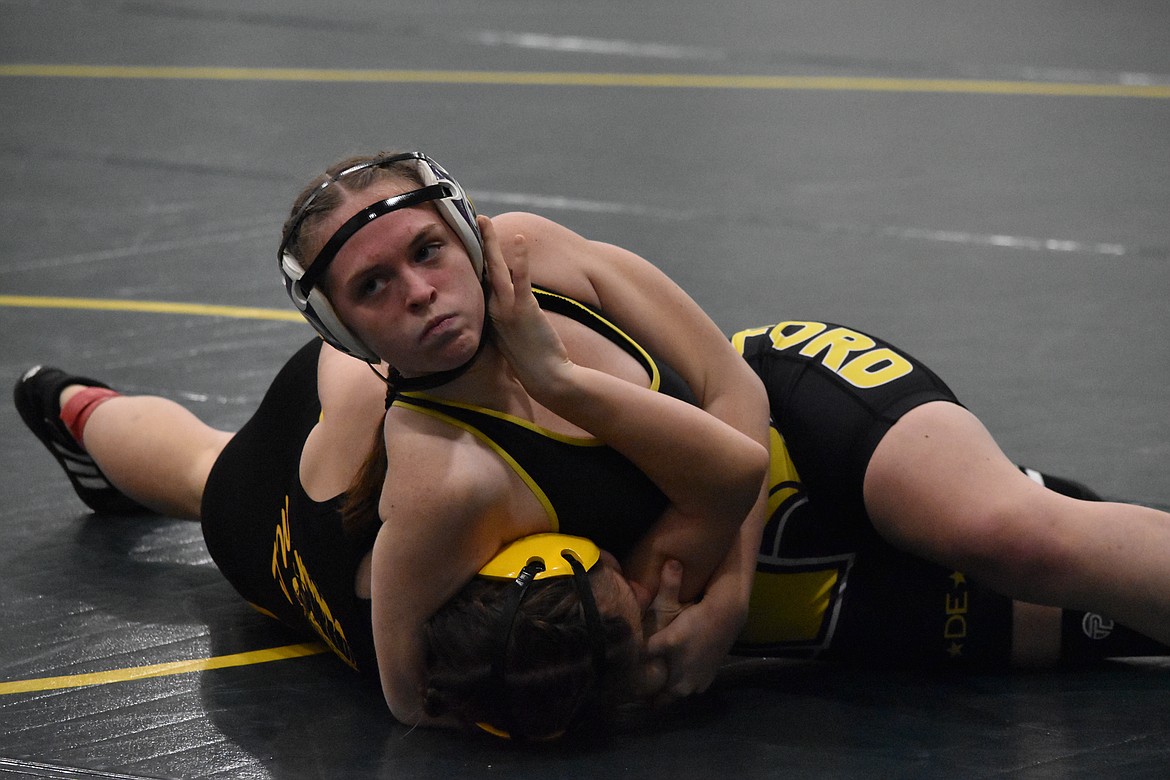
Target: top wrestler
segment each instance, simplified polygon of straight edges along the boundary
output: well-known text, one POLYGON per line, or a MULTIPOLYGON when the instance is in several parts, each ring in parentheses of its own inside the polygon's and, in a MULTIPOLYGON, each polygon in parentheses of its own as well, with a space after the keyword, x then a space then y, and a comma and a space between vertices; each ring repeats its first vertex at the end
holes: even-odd
MULTIPOLYGON (((358 667, 375 655, 389 706, 404 723, 421 721, 423 625, 501 546, 523 535, 552 528, 586 535, 623 554, 627 574, 652 594, 667 558, 683 562, 682 601, 704 597, 650 641, 668 660, 670 695, 704 689, 743 622, 768 503, 763 481, 770 404, 759 379, 693 302, 648 263, 616 247, 590 242, 533 214, 475 218, 458 187, 436 164, 419 155, 392 155, 339 164, 300 196, 287 225, 280 255, 290 294, 329 343, 366 360, 394 365, 399 395, 384 420, 385 475, 375 463, 350 498, 378 510, 364 537, 360 511, 345 554, 373 599, 373 647, 366 654, 358 631, 317 600, 326 591, 307 551, 318 542, 295 521, 297 495, 266 508, 267 548, 245 550, 211 520, 236 486, 228 458, 243 438, 211 431, 197 468, 184 464, 179 480, 196 487, 180 505, 168 504, 119 464, 102 431, 126 430, 130 398, 100 402, 90 380, 34 371, 18 386, 18 405, 39 410, 38 436, 70 449, 53 420, 58 399, 90 454, 122 492, 153 508, 191 515, 200 497, 209 549, 238 589, 262 607, 261 587, 297 608, 334 618, 318 630, 358 667), (292 559, 317 587, 292 591, 278 564, 292 559), (232 572, 234 557, 271 565, 272 574, 256 565, 251 584, 232 572), (568 461, 579 482, 537 469, 568 461), (641 540, 613 522, 629 519, 650 532, 641 540), (618 506, 605 503, 611 488, 622 496, 618 506), (556 309, 545 315, 537 305, 537 295, 556 309), (485 329, 485 288, 493 327, 485 329), (529 291, 530 281, 556 293, 529 291), (678 403, 665 390, 696 403, 678 403)), ((981 425, 939 386, 891 399, 889 408, 840 453, 855 481, 847 500, 860 501, 871 533, 898 548, 1028 601, 1102 612, 1162 642, 1170 638, 1170 516, 1140 507, 1074 500, 1046 490, 1008 462, 981 425)), ((382 417, 369 383, 353 382, 353 362, 322 349, 318 374, 323 418, 308 420, 299 469, 310 506, 345 491, 360 459, 351 444, 382 417), (338 408, 356 410, 330 415, 331 397, 347 398, 338 408)), ((843 381, 893 376, 903 369, 903 356, 854 331, 801 322, 751 334, 761 354, 791 349, 843 381)), ((816 430, 825 414, 805 407, 775 420, 785 438, 816 430)), ((791 453, 811 491, 813 480, 794 442, 791 453)), ((614 610, 603 587, 598 594, 603 610, 614 610)), ((333 577, 340 594, 355 580, 333 577)))

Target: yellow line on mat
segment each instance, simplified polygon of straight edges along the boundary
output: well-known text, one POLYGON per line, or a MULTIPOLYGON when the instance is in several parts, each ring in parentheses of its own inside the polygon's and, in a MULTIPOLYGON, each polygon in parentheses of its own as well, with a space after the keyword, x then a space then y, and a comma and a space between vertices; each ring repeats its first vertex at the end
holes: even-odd
POLYGON ((0 306, 40 308, 57 308, 197 315, 249 319, 258 319, 303 322, 302 316, 294 311, 265 308, 155 301, 142 301, 40 296, 0 295, 0 306))
POLYGON ((4 682, 0 682, 0 695, 62 689, 98 685, 247 665, 251 665, 320 654, 326 652, 326 647, 317 643, 303 643, 280 647, 201 659, 195 659, 93 673, 4 682))
POLYGON ((1170 85, 1108 84, 966 79, 916 79, 904 78, 686 74, 432 70, 316 69, 296 68, 140 66, 42 64, 0 64, 0 77, 51 77, 109 79, 171 79, 192 80, 454 84, 481 85, 631 87, 893 92, 950 93, 1054 96, 1170 98, 1170 85))

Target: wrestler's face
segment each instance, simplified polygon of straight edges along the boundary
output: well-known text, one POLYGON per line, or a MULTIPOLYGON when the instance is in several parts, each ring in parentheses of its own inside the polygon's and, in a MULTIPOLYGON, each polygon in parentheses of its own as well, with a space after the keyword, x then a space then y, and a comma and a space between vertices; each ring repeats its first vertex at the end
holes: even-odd
MULTIPOLYGON (((383 215, 359 230, 340 249, 325 276, 324 290, 341 320, 380 357, 408 377, 444 371, 462 365, 475 354, 482 336, 485 303, 483 290, 463 244, 430 202, 383 215)), ((417 188, 414 184, 383 181, 359 193, 347 193, 344 202, 323 221, 315 234, 322 245, 344 222, 371 203, 417 188)))

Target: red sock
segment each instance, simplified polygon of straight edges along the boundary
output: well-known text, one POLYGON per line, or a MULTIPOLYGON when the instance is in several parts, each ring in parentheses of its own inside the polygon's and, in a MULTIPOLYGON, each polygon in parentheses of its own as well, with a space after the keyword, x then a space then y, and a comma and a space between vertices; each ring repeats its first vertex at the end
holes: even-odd
POLYGON ((89 418, 96 408, 109 399, 121 395, 112 389, 97 387, 87 387, 74 395, 61 409, 60 418, 78 443, 82 445, 84 429, 89 418))

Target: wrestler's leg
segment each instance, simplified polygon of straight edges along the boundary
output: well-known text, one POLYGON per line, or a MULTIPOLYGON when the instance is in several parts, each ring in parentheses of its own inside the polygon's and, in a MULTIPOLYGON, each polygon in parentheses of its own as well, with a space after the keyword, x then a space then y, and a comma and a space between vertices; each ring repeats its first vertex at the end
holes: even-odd
MULTIPOLYGON (((115 487, 144 506, 167 516, 198 520, 204 485, 212 465, 233 434, 211 428, 179 404, 158 396, 118 396, 104 400, 94 408, 83 429, 81 444, 115 487)), ((86 389, 83 385, 70 385, 63 390, 59 398, 63 408, 75 394, 86 389)))
POLYGON ((962 407, 942 401, 919 406, 901 418, 881 440, 870 461, 864 484, 865 506, 879 532, 892 544, 931 561, 963 571, 1001 593, 1028 602, 1095 612, 1109 617, 1163 643, 1170 643, 1170 515, 1146 507, 1073 499, 1045 489, 1020 471, 1002 452, 981 423, 962 407))

